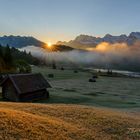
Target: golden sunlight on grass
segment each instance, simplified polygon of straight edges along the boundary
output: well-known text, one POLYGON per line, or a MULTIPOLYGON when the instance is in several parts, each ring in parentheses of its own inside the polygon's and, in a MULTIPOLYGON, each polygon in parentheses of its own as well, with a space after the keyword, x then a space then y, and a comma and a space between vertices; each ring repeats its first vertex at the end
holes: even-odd
POLYGON ((0 139, 21 139, 40 140, 38 139, 47 140, 94 140, 94 139, 98 140, 105 139, 103 140, 124 139, 136 139, 136 140, 140 138, 140 118, 137 118, 131 115, 125 114, 126 113, 116 112, 111 110, 95 108, 91 107, 70 105, 44 105, 28 103, 0 103, 0 139))

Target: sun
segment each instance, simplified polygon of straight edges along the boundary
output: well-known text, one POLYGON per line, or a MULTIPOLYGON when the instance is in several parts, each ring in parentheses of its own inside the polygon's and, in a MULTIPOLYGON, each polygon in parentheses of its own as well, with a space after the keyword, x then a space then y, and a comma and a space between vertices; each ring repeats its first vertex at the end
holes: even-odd
POLYGON ((47 44, 50 49, 52 45, 52 44, 53 43, 49 42, 47 44))
POLYGON ((54 46, 53 45, 51 42, 47 42, 45 46, 44 44, 44 49, 51 51, 52 51, 54 46))

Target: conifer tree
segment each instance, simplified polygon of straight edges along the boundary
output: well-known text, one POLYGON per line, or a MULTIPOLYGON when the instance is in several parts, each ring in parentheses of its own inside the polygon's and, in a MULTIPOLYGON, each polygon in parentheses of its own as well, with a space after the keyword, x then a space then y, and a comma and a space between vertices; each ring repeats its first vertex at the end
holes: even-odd
POLYGON ((5 63, 7 67, 12 67, 13 65, 13 59, 10 47, 9 46, 8 44, 5 49, 4 58, 5 63))

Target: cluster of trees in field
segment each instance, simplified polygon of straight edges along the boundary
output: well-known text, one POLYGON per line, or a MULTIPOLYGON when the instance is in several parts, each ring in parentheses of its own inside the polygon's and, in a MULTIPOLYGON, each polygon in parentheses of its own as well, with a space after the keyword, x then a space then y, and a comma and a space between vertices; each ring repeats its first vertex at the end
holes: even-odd
POLYGON ((30 65, 35 65, 39 64, 39 60, 31 55, 31 53, 28 53, 25 51, 22 52, 15 48, 11 47, 8 46, 10 45, 5 46, 5 47, 0 45, 0 73, 13 72, 17 72, 26 73, 31 72, 31 68, 30 65))

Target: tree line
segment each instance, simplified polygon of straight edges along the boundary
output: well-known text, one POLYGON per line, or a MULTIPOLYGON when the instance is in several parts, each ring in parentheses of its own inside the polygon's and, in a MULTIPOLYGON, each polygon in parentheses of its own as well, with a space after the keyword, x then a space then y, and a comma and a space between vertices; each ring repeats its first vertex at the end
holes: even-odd
POLYGON ((0 44, 0 73, 14 72, 25 73, 31 72, 31 66, 29 65, 37 65, 39 64, 39 60, 31 55, 31 53, 28 53, 25 51, 22 52, 17 49, 13 47, 8 46, 10 45, 5 46, 1 46, 0 44))

